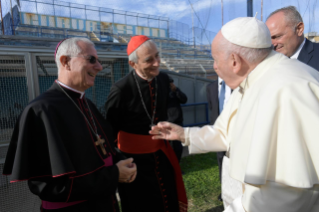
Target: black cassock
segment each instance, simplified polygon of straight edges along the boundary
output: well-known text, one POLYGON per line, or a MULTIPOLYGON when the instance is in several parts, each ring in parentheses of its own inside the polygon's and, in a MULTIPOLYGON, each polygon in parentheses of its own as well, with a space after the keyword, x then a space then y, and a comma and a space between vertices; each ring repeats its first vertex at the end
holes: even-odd
POLYGON ((95 145, 96 137, 90 128, 87 122, 81 113, 67 96, 62 91, 56 81, 49 90, 42 94, 30 103, 23 111, 15 127, 7 155, 5 164, 3 174, 7 175, 11 175, 11 182, 27 180, 31 192, 39 196, 43 201, 54 202, 55 209, 57 202, 67 203, 84 200, 86 200, 74 205, 58 209, 50 210, 41 208, 44 211, 66 211, 70 212, 77 211, 88 211, 92 212, 109 211, 119 211, 118 205, 115 194, 118 185, 119 171, 115 163, 123 156, 115 150, 113 130, 110 125, 103 117, 92 102, 88 100, 89 108, 81 94, 70 90, 66 88, 63 88, 81 109, 94 128, 89 111, 90 108, 100 137, 105 140, 104 146, 106 150, 107 154, 103 154, 100 147, 95 145), (104 159, 113 159, 113 165, 105 167, 104 159))
MULTIPOLYGON (((160 212, 167 211, 174 212, 179 210, 176 187, 174 179, 174 170, 170 162, 164 153, 160 149, 154 153, 146 154, 133 154, 123 153, 127 157, 132 157, 137 166, 137 176, 134 182, 127 184, 119 184, 119 191, 121 202, 123 212, 160 212)), ((107 115, 107 119, 112 125, 116 132, 121 131, 134 134, 145 135, 149 135, 151 122, 143 106, 133 74, 133 71, 112 86, 108 99, 105 105, 107 115)), ((164 73, 160 73, 157 77, 158 91, 155 119, 154 124, 167 120, 167 104, 169 92, 169 82, 168 75, 164 73)), ((136 77, 141 89, 142 96, 149 114, 152 117, 155 100, 155 79, 149 82, 141 78, 136 74, 136 77)), ((165 145, 170 145, 167 141, 165 145)))

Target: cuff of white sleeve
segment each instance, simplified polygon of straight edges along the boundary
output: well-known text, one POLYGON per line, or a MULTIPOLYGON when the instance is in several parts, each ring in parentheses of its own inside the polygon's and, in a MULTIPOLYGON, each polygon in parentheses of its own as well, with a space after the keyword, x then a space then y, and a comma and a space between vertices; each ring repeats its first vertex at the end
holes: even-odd
POLYGON ((232 204, 227 207, 224 211, 225 212, 246 212, 242 204, 242 194, 241 196, 235 199, 232 203, 232 204))
POLYGON ((189 146, 190 145, 190 141, 189 134, 190 128, 186 127, 188 128, 184 128, 184 134, 185 142, 181 144, 184 146, 189 146))

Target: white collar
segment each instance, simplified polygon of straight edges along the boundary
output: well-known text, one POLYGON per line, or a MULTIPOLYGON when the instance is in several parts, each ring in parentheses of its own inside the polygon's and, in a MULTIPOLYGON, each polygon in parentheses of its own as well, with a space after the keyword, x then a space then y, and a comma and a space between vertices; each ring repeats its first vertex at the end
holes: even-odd
POLYGON ((297 59, 300 53, 300 52, 304 45, 306 40, 306 37, 304 40, 298 48, 296 52, 289 58, 292 59, 297 59))
POLYGON ((85 93, 86 92, 82 92, 70 87, 71 86, 68 86, 64 84, 58 80, 55 81, 60 84, 62 86, 77 93, 81 94, 80 98, 82 99, 85 93))
POLYGON ((153 78, 149 79, 144 78, 146 77, 141 76, 139 72, 135 70, 135 71, 139 77, 143 79, 148 81, 149 82, 153 80, 153 78))

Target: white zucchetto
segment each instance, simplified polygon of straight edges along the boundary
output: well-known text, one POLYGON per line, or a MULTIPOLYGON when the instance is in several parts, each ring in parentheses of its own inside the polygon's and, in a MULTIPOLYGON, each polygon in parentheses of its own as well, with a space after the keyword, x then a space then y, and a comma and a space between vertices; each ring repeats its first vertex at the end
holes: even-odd
POLYGON ((228 22, 221 28, 221 32, 225 39, 234 44, 245 47, 252 48, 268 48, 272 45, 270 32, 266 24, 259 20, 255 17, 240 17, 228 22))

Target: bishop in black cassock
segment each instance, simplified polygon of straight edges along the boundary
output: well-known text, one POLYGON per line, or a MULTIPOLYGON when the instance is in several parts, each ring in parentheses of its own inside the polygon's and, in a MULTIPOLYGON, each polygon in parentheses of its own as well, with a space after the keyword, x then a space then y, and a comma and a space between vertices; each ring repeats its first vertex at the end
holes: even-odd
POLYGON ((155 44, 151 42, 143 46, 143 42, 149 42, 147 36, 134 36, 128 45, 128 54, 135 50, 137 51, 139 64, 133 67, 140 70, 132 70, 127 76, 115 83, 112 87, 105 106, 107 114, 107 118, 111 123, 118 135, 118 147, 126 157, 132 157, 137 166, 137 176, 135 181, 129 184, 123 184, 119 185, 119 191, 121 202, 123 212, 161 212, 168 211, 172 212, 183 211, 187 211, 187 202, 185 190, 178 161, 168 141, 162 140, 153 141, 149 135, 150 125, 167 120, 167 102, 170 89, 169 84, 169 79, 167 74, 159 72, 158 68, 159 64, 159 55, 155 44))
MULTIPOLYGON (((30 190, 42 200, 41 211, 77 212, 84 211, 96 212, 109 211, 120 211, 115 194, 121 174, 119 166, 115 165, 123 156, 114 148, 114 138, 112 126, 106 121, 92 102, 86 99, 82 88, 94 83, 95 76, 102 68, 96 59, 96 52, 92 43, 75 38, 75 43, 81 47, 83 55, 91 55, 89 60, 84 57, 74 57, 75 63, 70 62, 70 74, 72 70, 76 76, 82 75, 81 84, 73 80, 77 77, 69 78, 73 81, 72 87, 56 80, 50 89, 29 103, 20 116, 14 130, 9 148, 3 173, 11 176, 11 182, 27 180, 30 190), (82 68, 81 72, 73 69, 74 65, 82 68)), ((66 42, 72 42, 71 38, 66 42)))

